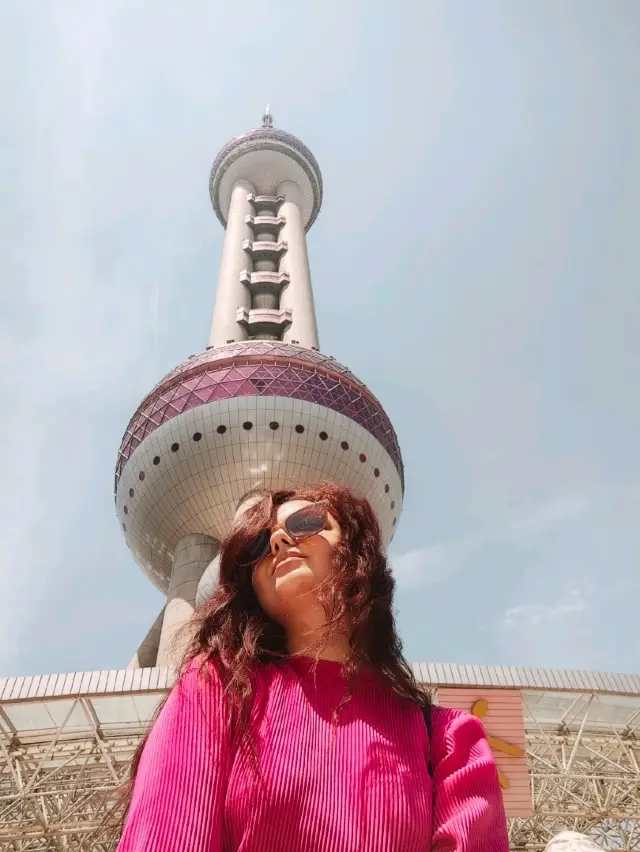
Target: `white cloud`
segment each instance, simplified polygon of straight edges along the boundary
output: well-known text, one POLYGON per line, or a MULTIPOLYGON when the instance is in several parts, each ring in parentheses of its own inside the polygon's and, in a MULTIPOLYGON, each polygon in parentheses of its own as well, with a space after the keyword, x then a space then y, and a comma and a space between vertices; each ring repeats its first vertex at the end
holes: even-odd
POLYGON ((595 518, 594 523, 598 523, 597 518, 610 512, 621 515, 640 504, 640 486, 602 488, 581 494, 575 493, 560 495, 540 505, 519 513, 514 513, 497 518, 492 523, 458 540, 431 544, 403 553, 391 559, 399 587, 418 588, 447 579, 460 571, 466 570, 486 547, 493 545, 510 545, 520 548, 537 549, 546 545, 553 536, 566 531, 590 518, 595 518))
POLYGON ((598 501, 598 495, 591 493, 571 493, 555 498, 528 512, 513 519, 508 526, 508 534, 512 539, 523 541, 530 539, 535 539, 554 528, 570 525, 583 517, 593 509, 598 501))
MULTIPOLYGON (((572 589, 548 603, 534 603, 518 604, 508 607, 486 627, 495 637, 500 655, 509 663, 516 663, 520 665, 580 668, 622 668, 626 666, 603 664, 602 622, 596 613, 594 597, 589 593, 572 589)), ((553 576, 555 581, 562 582, 562 577, 553 576)))
POLYGON ((409 551, 391 559, 393 570, 399 586, 410 589, 423 588, 427 586, 447 579, 462 569, 479 545, 476 541, 471 540, 450 544, 429 545, 409 551))
POLYGON ((515 544, 526 554, 526 570, 511 590, 511 601, 488 625, 496 640, 499 655, 522 664, 634 670, 639 663, 634 643, 620 642, 618 631, 630 617, 635 620, 633 604, 638 592, 637 558, 640 551, 640 532, 637 521, 640 504, 640 491, 636 486, 603 488, 585 495, 569 495, 512 526, 515 544), (616 613, 617 624, 612 624, 612 613, 616 613))
POLYGON ((587 602, 577 590, 573 590, 567 599, 557 601, 552 605, 536 604, 523 604, 510 607, 504 611, 494 625, 494 629, 498 631, 510 631, 514 629, 521 630, 523 625, 539 628, 557 620, 580 613, 584 613, 587 608, 587 602))
MULTIPOLYGON (((465 595, 466 577, 478 600, 465 599, 465 621, 458 624, 439 655, 473 656, 473 652, 455 650, 474 635, 479 658, 505 664, 611 669, 634 672, 638 665, 637 643, 619 640, 635 621, 634 603, 640 590, 637 566, 640 555, 640 489, 636 486, 605 487, 582 494, 566 493, 524 512, 510 514, 458 541, 427 545, 392 559, 400 593, 405 592, 403 607, 425 588, 424 602, 441 601, 445 611, 452 594, 465 595), (431 590, 433 583, 442 583, 436 594, 431 590), (462 582, 453 579, 459 574, 466 576, 462 582)), ((424 652, 412 652, 423 658, 424 652)), ((439 612, 430 618, 440 619, 439 612)))

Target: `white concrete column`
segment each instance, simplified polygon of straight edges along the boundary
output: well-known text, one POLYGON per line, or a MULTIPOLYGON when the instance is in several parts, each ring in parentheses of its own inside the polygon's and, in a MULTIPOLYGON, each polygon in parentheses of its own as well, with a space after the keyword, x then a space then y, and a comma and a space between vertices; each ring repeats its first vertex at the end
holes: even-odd
POLYGON ((243 240, 253 238, 251 227, 245 223, 246 216, 253 213, 252 205, 247 196, 255 191, 250 181, 238 180, 232 191, 223 244, 220 269, 214 305, 211 329, 208 346, 221 346, 230 341, 247 340, 247 333, 236 321, 237 308, 241 307, 250 308, 250 294, 246 286, 240 282, 240 273, 245 269, 252 270, 251 256, 242 248, 243 240))
POLYGON ((162 627, 164 616, 165 608, 163 608, 146 635, 132 659, 126 668, 132 669, 152 667, 156 666, 157 657, 162 627))
MULTIPOLYGON (((196 606, 200 606, 211 597, 218 583, 220 568, 220 555, 218 554, 206 568, 202 575, 197 588, 196 599, 196 606)), ((233 520, 234 522, 252 506, 261 500, 263 496, 263 492, 259 491, 253 491, 243 496, 237 505, 233 520)))
POLYGON ((218 554, 207 567, 203 573, 198 585, 196 597, 196 606, 200 606, 210 598, 218 584, 220 565, 220 554, 218 554))
POLYGON ((181 637, 176 641, 176 633, 193 615, 198 584, 205 569, 218 553, 219 543, 211 537, 201 534, 188 534, 178 542, 175 552, 173 568, 168 592, 157 657, 157 666, 178 665, 185 648, 186 640, 181 637))
POLYGON ((277 194, 285 198, 278 213, 285 218, 285 223, 281 229, 279 239, 287 242, 288 247, 280 262, 280 271, 289 272, 290 282, 283 290, 280 305, 281 310, 292 309, 292 323, 282 337, 285 342, 295 342, 306 348, 319 347, 317 326, 304 226, 300 206, 300 189, 293 181, 285 181, 278 186, 277 194))

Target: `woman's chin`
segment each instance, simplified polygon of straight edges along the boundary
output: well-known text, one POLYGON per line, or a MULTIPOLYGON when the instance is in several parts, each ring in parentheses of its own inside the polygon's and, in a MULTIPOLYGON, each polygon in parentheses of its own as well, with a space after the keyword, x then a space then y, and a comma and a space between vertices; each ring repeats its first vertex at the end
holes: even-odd
POLYGON ((276 593, 280 596, 293 597, 308 593, 317 587, 317 581, 312 573, 306 564, 302 563, 279 575, 276 575, 275 582, 276 593))

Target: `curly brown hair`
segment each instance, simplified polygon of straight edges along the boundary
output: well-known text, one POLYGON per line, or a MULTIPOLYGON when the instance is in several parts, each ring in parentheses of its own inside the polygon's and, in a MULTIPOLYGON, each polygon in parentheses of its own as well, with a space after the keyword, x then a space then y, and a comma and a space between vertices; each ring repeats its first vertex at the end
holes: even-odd
MULTIPOLYGON (((395 584, 381 540, 380 527, 368 501, 357 496, 349 488, 331 483, 325 483, 303 488, 265 492, 262 498, 237 519, 221 545, 219 583, 209 599, 199 607, 186 627, 190 640, 179 671, 180 675, 196 662, 204 673, 214 664, 225 686, 229 702, 232 734, 238 743, 246 742, 253 752, 247 730, 253 695, 252 674, 257 665, 285 658, 288 654, 284 629, 269 617, 260 606, 252 584, 252 567, 238 567, 238 555, 258 533, 275 524, 278 506, 294 499, 325 503, 341 529, 340 541, 334 548, 331 571, 317 591, 327 614, 327 622, 318 641, 318 649, 349 625, 349 653, 345 662, 345 676, 350 686, 343 703, 349 700, 358 671, 365 668, 377 674, 400 696, 413 702, 424 711, 429 707, 429 696, 418 684, 402 653, 402 646, 396 630, 392 605, 395 584)), ((141 756, 146 740, 146 736, 133 757, 129 778, 116 809, 123 817, 128 809, 141 756)))

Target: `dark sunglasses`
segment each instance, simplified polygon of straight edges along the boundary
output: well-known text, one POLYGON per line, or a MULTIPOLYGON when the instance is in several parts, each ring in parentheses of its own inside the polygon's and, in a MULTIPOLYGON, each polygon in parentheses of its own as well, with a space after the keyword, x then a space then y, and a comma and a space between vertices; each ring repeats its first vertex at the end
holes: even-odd
POLYGON ((326 526, 328 518, 328 513, 326 505, 322 503, 316 503, 301 508, 287 517, 283 524, 279 524, 272 528, 262 530, 239 554, 236 561, 237 567, 251 567, 268 555, 271 547, 271 538, 274 532, 281 529, 296 543, 304 540, 321 532, 326 526))

